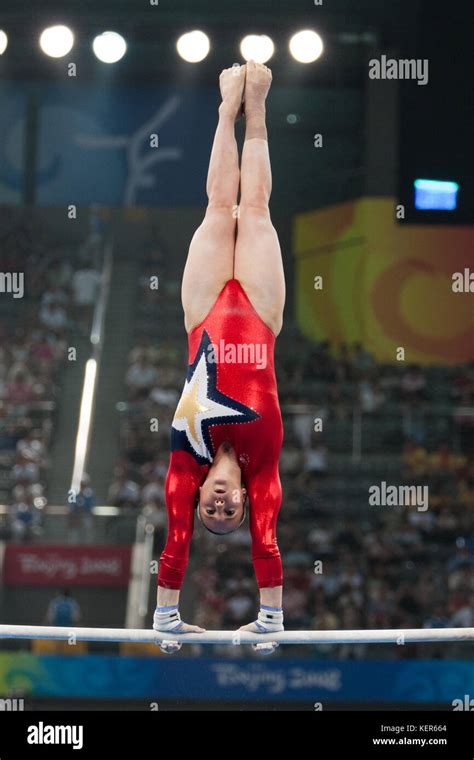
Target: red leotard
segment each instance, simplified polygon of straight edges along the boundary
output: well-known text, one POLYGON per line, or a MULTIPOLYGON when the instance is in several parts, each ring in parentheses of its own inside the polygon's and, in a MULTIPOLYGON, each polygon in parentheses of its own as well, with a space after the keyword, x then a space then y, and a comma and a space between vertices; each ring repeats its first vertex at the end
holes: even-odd
POLYGON ((207 317, 188 334, 189 364, 186 382, 172 424, 170 461, 165 490, 168 519, 168 532, 166 546, 160 558, 158 584, 164 588, 179 589, 182 584, 188 560, 197 492, 206 477, 215 454, 222 442, 229 441, 234 448, 242 473, 242 481, 247 490, 249 501, 249 519, 252 544, 252 558, 258 585, 262 588, 282 585, 282 565, 276 539, 276 523, 281 501, 281 486, 278 469, 278 460, 283 438, 283 429, 274 368, 274 334, 257 313, 237 279, 227 281, 207 317))

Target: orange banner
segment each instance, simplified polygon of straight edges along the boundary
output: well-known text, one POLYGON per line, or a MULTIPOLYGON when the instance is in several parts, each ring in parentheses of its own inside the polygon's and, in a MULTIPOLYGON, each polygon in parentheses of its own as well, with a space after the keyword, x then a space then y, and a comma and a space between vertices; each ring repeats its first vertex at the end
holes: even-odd
POLYGON ((395 362, 397 348, 404 347, 406 362, 454 364, 474 360, 474 292, 453 292, 453 276, 470 268, 474 272, 474 227, 403 225, 395 220, 395 200, 388 198, 366 198, 317 211, 296 215, 294 222, 293 248, 296 259, 295 297, 297 320, 303 333, 314 340, 329 340, 334 345, 359 341, 382 362, 395 362))

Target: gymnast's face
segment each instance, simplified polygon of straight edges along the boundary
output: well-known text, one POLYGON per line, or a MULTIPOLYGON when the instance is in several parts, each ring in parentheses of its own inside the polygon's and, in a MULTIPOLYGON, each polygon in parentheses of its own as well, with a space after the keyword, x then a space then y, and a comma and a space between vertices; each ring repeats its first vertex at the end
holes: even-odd
POLYGON ((244 515, 244 508, 246 489, 242 487, 241 473, 235 452, 230 442, 223 440, 216 453, 205 480, 199 490, 198 514, 207 529, 214 533, 221 534, 229 533, 238 528, 244 515))
POLYGON ((198 510, 200 518, 207 529, 214 533, 221 534, 229 533, 238 528, 243 518, 246 489, 241 486, 240 474, 236 476, 219 478, 210 471, 200 490, 198 510))

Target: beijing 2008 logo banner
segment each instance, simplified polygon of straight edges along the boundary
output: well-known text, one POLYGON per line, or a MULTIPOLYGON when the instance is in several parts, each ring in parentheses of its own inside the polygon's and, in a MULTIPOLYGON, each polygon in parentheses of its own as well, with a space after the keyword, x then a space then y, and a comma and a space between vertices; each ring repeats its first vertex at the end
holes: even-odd
POLYGON ((57 586, 62 584, 70 586, 127 586, 129 580, 131 549, 128 545, 104 545, 84 546, 26 545, 8 544, 5 549, 3 573, 3 581, 5 585, 57 586))

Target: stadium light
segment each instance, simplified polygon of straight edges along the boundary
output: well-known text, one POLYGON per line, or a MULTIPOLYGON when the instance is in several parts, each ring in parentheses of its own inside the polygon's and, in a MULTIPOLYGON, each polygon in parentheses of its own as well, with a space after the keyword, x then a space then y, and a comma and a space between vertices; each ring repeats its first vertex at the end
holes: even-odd
POLYGON ((207 35, 203 32, 195 29, 194 31, 186 33, 180 36, 176 44, 177 50, 180 56, 186 61, 192 63, 196 63, 201 61, 208 55, 210 48, 210 41, 207 35))
POLYGON ((289 49, 291 54, 298 62, 307 64, 313 62, 319 58, 323 51, 323 43, 321 37, 315 32, 311 30, 302 30, 291 37, 289 44, 289 49))
POLYGON ((2 30, 0 30, 0 55, 3 55, 8 45, 8 38, 6 33, 2 30))
POLYGON ((92 46, 96 56, 101 62, 109 64, 118 62, 125 54, 127 49, 127 45, 125 39, 118 33, 111 31, 106 31, 94 38, 92 46))
POLYGON ((246 61, 253 60, 259 63, 264 63, 270 59, 274 52, 274 44, 271 38, 266 35, 248 35, 242 39, 240 46, 242 56, 246 61))
POLYGON ((39 43, 42 50, 46 55, 55 58, 61 58, 68 54, 74 45, 74 36, 71 30, 67 27, 63 25, 57 25, 47 28, 41 33, 39 43))

